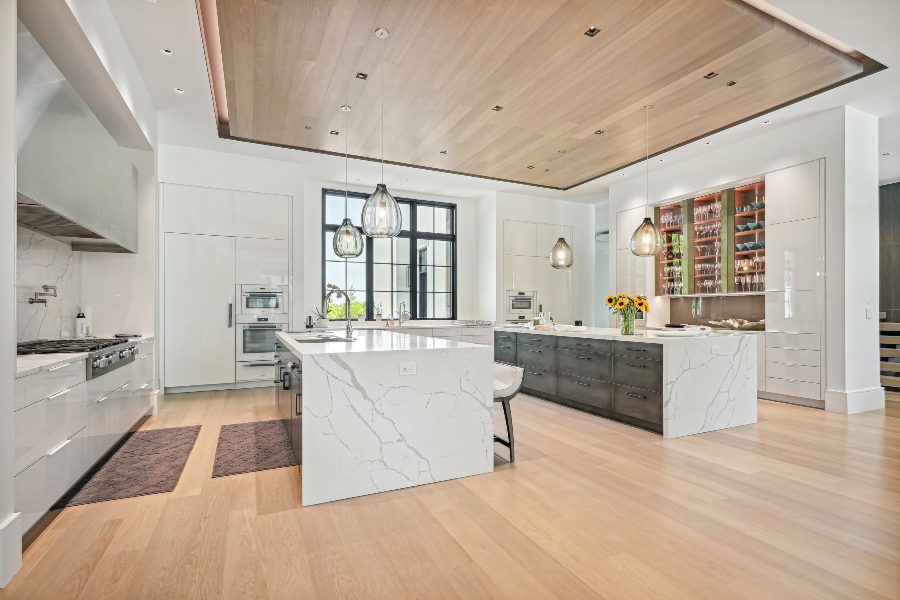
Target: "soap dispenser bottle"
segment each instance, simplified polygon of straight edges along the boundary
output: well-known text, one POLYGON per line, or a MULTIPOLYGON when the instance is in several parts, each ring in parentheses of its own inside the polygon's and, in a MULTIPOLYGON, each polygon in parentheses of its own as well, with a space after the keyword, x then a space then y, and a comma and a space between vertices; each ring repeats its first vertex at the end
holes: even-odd
POLYGON ((75 322, 75 337, 79 339, 83 339, 87 337, 87 320, 83 312, 79 311, 76 317, 75 322))

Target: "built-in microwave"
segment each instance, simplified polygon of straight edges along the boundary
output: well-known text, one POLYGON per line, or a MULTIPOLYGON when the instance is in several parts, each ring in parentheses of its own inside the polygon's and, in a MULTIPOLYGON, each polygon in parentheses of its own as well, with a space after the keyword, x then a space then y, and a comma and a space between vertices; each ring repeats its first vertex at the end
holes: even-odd
POLYGON ((507 319, 529 318, 538 314, 538 306, 536 292, 532 291, 528 291, 508 290, 507 294, 508 298, 507 303, 507 319))
POLYGON ((287 317, 288 312, 287 301, 287 286, 271 286, 251 284, 243 284, 239 286, 240 290, 239 296, 240 300, 238 314, 245 316, 252 316, 287 317))

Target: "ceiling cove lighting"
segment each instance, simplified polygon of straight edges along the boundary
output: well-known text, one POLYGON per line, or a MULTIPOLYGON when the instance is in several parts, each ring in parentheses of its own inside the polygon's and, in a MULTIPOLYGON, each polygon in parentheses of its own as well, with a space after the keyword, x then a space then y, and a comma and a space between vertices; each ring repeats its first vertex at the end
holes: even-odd
MULTIPOLYGON (((630 245, 631 252, 636 256, 643 257, 650 257, 658 255, 663 246, 663 240, 661 232, 648 216, 643 221, 633 233, 630 245)), ((643 107, 646 115, 645 137, 646 141, 645 177, 646 189, 645 201, 648 205, 650 201, 649 190, 649 115, 654 105, 647 105, 643 107)))
MULTIPOLYGON (((379 238, 396 237, 400 232, 402 225, 402 216, 399 206, 394 198, 388 191, 384 183, 384 82, 385 76, 383 56, 384 42, 381 51, 382 60, 380 61, 381 71, 381 134, 382 156, 381 183, 377 184, 375 191, 367 198, 362 209, 361 220, 363 231, 368 237, 379 238)), ((389 31, 384 28, 377 28, 374 35, 379 39, 383 41, 389 37, 389 31)))
POLYGON ((705 75, 704 76, 705 79, 709 80, 714 78, 718 76, 718 73, 716 72, 710 72, 705 75))
POLYGON ((358 72, 355 77, 358 79, 365 80, 366 80, 368 76, 367 74, 362 72, 358 72))
POLYGON ((585 36, 591 37, 595 37, 600 31, 600 29, 596 27, 592 26, 591 25, 584 33, 585 36))
POLYGON ((498 112, 503 110, 503 107, 499 105, 495 105, 492 109, 493 111, 498 112))
MULTIPOLYGON (((349 188, 349 155, 348 150, 349 128, 348 122, 345 138, 345 217, 340 226, 335 232, 333 240, 333 250, 338 257, 346 259, 355 258, 361 255, 364 249, 365 241, 360 231, 353 224, 351 219, 347 217, 349 188)), ((340 107, 341 112, 350 113, 352 109, 348 104, 340 107)), ((347 118, 349 122, 349 113, 347 118)))

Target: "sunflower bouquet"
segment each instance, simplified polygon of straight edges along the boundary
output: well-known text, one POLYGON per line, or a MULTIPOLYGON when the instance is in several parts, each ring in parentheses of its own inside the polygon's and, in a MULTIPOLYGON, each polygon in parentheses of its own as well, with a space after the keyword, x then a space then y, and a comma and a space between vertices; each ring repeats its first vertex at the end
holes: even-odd
POLYGON ((649 313, 649 305, 645 296, 634 296, 623 294, 616 296, 610 295, 606 297, 605 301, 609 309, 615 314, 620 316, 622 320, 622 325, 621 330, 623 335, 630 335, 634 334, 634 322, 637 312, 649 313))

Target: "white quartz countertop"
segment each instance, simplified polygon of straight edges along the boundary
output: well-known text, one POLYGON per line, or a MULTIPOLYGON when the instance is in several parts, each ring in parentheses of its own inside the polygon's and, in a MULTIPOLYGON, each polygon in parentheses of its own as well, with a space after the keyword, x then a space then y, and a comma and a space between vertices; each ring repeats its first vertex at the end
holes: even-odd
POLYGON ((628 342, 665 344, 674 343, 682 343, 687 341, 713 338, 723 335, 738 335, 750 333, 757 334, 762 332, 725 331, 704 336, 680 337, 668 337, 659 335, 659 330, 636 330, 635 335, 623 335, 618 328, 604 328, 588 327, 583 330, 537 331, 513 326, 505 327, 501 326, 494 329, 498 331, 515 332, 536 335, 548 335, 594 339, 601 339, 616 340, 628 342))
MULTIPOLYGON (((475 348, 484 346, 465 342, 410 335, 402 332, 370 329, 355 329, 353 342, 340 340, 324 342, 305 342, 301 340, 315 338, 322 332, 315 330, 308 332, 278 332, 275 337, 298 356, 348 353, 379 352, 405 350, 439 350, 457 348, 475 348)), ((330 331, 333 335, 343 336, 345 332, 330 331)))
MULTIPOLYGON (((423 320, 416 320, 404 321, 402 325, 389 325, 387 320, 380 321, 364 321, 362 322, 354 321, 353 325, 354 329, 364 330, 374 330, 404 328, 425 329, 492 328, 494 324, 490 322, 477 323, 473 322, 433 321, 423 320)), ((339 326, 344 322, 335 320, 329 327, 329 330, 339 326)))
POLYGON ((80 353, 65 353, 25 355, 17 357, 17 367, 16 378, 27 376, 69 362, 85 360, 88 356, 88 353, 82 352, 80 353))

